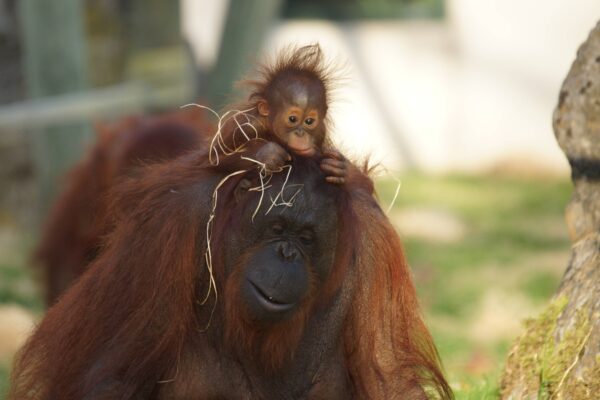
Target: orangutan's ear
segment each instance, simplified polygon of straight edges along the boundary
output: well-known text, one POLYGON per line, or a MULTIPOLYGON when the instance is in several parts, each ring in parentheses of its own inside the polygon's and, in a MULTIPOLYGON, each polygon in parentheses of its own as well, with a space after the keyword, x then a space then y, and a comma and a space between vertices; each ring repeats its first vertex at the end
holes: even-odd
POLYGON ((266 117, 269 115, 270 109, 269 111, 269 106, 266 100, 261 99, 258 103, 257 105, 258 111, 261 116, 266 117))

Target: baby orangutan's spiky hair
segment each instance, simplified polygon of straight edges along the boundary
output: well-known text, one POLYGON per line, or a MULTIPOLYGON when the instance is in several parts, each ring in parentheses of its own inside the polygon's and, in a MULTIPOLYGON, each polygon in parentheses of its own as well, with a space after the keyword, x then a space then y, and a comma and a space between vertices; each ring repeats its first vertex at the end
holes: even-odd
POLYGON ((250 93, 248 98, 250 105, 255 105, 262 99, 269 101, 282 85, 286 85, 291 78, 304 80, 309 84, 320 85, 323 92, 323 110, 327 110, 333 85, 336 80, 332 64, 326 60, 318 43, 301 47, 291 46, 278 53, 274 61, 268 61, 259 65, 251 78, 243 81, 241 85, 250 87, 250 93))

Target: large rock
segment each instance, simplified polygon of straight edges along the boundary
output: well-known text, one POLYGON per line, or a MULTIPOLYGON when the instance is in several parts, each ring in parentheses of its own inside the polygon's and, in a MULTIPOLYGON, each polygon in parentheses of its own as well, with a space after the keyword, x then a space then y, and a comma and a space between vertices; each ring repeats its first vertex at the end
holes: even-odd
POLYGON ((571 166, 574 192, 566 211, 567 224, 573 245, 571 259, 557 293, 545 312, 539 318, 526 322, 526 331, 517 341, 509 355, 502 382, 502 399, 597 399, 600 394, 600 22, 581 47, 560 92, 558 105, 554 114, 554 129, 556 137, 571 166))

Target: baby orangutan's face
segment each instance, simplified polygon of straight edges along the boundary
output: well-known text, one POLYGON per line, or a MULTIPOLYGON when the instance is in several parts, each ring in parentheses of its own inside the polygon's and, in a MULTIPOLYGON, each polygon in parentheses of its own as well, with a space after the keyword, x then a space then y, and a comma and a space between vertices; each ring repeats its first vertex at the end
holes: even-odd
POLYGON ((311 156, 317 153, 321 148, 324 138, 323 120, 325 112, 323 104, 324 93, 320 88, 312 87, 304 82, 292 82, 284 90, 280 90, 281 103, 277 104, 269 104, 265 101, 260 102, 258 106, 259 112, 262 116, 269 116, 269 121, 272 132, 294 153, 303 156, 311 156))

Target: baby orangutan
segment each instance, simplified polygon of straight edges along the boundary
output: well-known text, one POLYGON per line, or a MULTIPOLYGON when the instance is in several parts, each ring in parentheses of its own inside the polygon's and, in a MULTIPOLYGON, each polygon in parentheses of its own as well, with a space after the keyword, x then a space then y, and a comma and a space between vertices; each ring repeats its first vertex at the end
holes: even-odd
POLYGON ((266 172, 277 172, 291 159, 291 155, 320 158, 320 166, 328 182, 335 184, 343 184, 348 180, 349 164, 341 154, 332 148, 326 130, 326 120, 328 105, 328 87, 330 83, 330 73, 323 62, 321 50, 318 45, 303 47, 281 55, 274 65, 261 68, 261 79, 246 82, 254 88, 247 103, 239 106, 239 110, 245 110, 244 114, 248 119, 248 124, 241 124, 235 119, 224 125, 221 135, 227 147, 236 149, 235 153, 222 158, 219 162, 217 168, 224 171, 230 171, 247 167, 249 157, 265 166, 266 172), (234 142, 241 137, 241 130, 247 131, 243 125, 251 125, 256 131, 258 139, 252 139, 238 147, 234 142))

